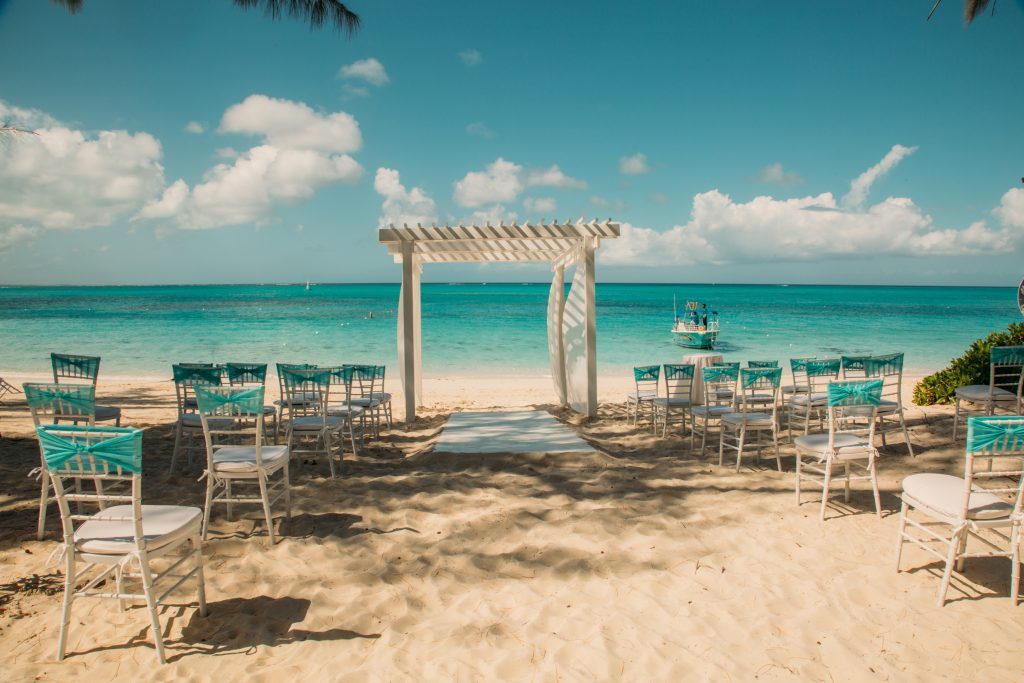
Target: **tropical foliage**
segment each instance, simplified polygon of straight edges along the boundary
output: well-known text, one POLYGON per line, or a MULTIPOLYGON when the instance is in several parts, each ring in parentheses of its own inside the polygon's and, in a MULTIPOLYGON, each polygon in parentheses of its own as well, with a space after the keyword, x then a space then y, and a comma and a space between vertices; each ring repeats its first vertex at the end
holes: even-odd
POLYGON ((963 355, 955 359, 944 369, 921 380, 914 388, 913 400, 916 405, 948 404, 954 400, 954 393, 957 387, 968 385, 988 385, 990 376, 989 351, 994 346, 1024 345, 1024 323, 1011 323, 1006 331, 993 332, 983 339, 976 340, 963 355))

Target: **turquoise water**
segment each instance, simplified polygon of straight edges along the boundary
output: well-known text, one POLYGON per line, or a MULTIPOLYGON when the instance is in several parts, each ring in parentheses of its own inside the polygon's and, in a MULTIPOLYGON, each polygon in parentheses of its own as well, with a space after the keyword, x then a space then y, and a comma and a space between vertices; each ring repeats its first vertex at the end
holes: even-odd
MULTIPOLYGON (((49 372, 49 351, 102 355, 104 375, 169 376, 172 362, 235 361, 337 363, 369 361, 395 365, 398 284, 345 284, 341 285, 283 285, 0 288, 0 374, 49 372)), ((705 300, 721 313, 720 349, 728 359, 784 359, 805 355, 905 351, 909 370, 924 371, 940 368, 975 339, 1021 319, 1014 288, 972 288, 599 284, 597 291, 599 371, 625 372, 631 365, 675 361, 685 352, 671 343, 672 296, 705 300)), ((427 376, 489 373, 546 374, 546 284, 428 284, 423 286, 424 369, 427 376)))

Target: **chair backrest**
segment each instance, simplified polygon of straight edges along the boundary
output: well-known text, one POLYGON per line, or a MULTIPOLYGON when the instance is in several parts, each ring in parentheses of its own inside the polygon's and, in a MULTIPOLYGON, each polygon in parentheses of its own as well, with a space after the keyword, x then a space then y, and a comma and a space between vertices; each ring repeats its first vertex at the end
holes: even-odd
POLYGON ((902 406, 902 378, 904 362, 904 353, 894 353, 885 355, 871 356, 863 359, 863 372, 865 378, 881 378, 883 381, 882 400, 895 402, 898 406, 902 406))
POLYGON ((961 519, 965 519, 971 493, 983 489, 1000 497, 1013 505, 1012 516, 1019 517, 1022 513, 1022 497, 1024 493, 1024 415, 973 417, 968 418, 965 466, 965 479, 961 519))
POLYGON ((316 369, 316 364, 293 364, 277 363, 276 365, 279 387, 279 391, 282 402, 286 404, 285 399, 285 386, 283 373, 288 370, 301 370, 316 369))
POLYGON ((1024 345, 1015 346, 991 347, 990 352, 990 395, 993 389, 999 388, 1014 393, 1018 393, 1021 383, 1021 379, 1024 374, 1024 345))
POLYGON ((806 378, 806 386, 809 392, 814 393, 822 390, 828 384, 838 379, 840 371, 841 363, 840 358, 832 358, 830 359, 821 359, 807 360, 804 364, 803 368, 806 378))
POLYGON ((384 366, 347 364, 342 367, 348 370, 350 394, 351 398, 371 398, 373 394, 382 392, 384 366))
POLYGON ((300 416, 317 415, 322 416, 326 425, 327 413, 327 405, 329 401, 332 373, 332 368, 290 368, 278 366, 282 385, 282 400, 288 408, 290 416, 300 416))
POLYGON ((729 367, 737 369, 741 368, 741 363, 737 361, 738 362, 723 362, 725 361, 714 364, 723 367, 729 367))
POLYGON ((775 360, 748 360, 747 365, 748 368, 772 368, 779 367, 779 361, 775 360))
POLYGON ((143 433, 141 429, 116 427, 94 426, 42 425, 36 427, 44 464, 53 486, 61 514, 66 552, 75 552, 74 536, 76 524, 89 519, 92 514, 73 513, 69 503, 95 503, 101 510, 109 504, 131 504, 131 515, 109 516, 112 521, 131 522, 137 551, 144 552, 146 547, 143 535, 141 504, 142 443, 143 433), (65 479, 87 478, 97 484, 91 492, 85 487, 64 488, 65 479), (101 483, 108 481, 131 481, 131 494, 102 487, 101 483))
POLYGON ((649 396, 657 396, 659 390, 661 365, 651 365, 649 366, 635 366, 633 369, 636 392, 638 396, 644 395, 649 396))
POLYGON ((255 448, 257 468, 262 466, 263 406, 265 389, 263 385, 249 386, 234 386, 196 385, 194 389, 206 444, 208 467, 212 472, 214 451, 218 437, 230 437, 234 440, 251 435, 255 448))
POLYGON ((817 360, 817 357, 807 357, 805 358, 791 358, 790 363, 791 377, 793 382, 794 388, 801 389, 807 389, 806 363, 817 360))
POLYGON ((330 384, 337 388, 332 390, 336 401, 338 398, 338 391, 343 393, 346 405, 351 401, 352 395, 353 376, 356 371, 355 366, 349 365, 343 365, 324 368, 330 372, 330 384))
POLYGON ((97 381, 100 361, 100 357, 66 354, 51 353, 51 361, 54 383, 58 383, 63 379, 70 379, 76 382, 87 381, 95 385, 97 381))
POLYGON ((224 369, 224 374, 230 386, 264 385, 267 371, 267 364, 249 363, 236 363, 230 362, 225 364, 224 369))
POLYGON ((34 424, 55 423, 59 420, 85 422, 92 426, 95 419, 95 386, 91 384, 25 383, 23 387, 25 396, 34 424))
POLYGON ((198 364, 174 364, 172 368, 175 385, 178 411, 179 416, 195 411, 197 406, 194 391, 195 386, 220 386, 222 374, 220 368, 214 365, 198 364))
POLYGON ((664 364, 664 375, 666 387, 666 396, 669 398, 681 398, 690 399, 691 397, 695 368, 695 364, 664 364))
POLYGON ((739 375, 739 368, 732 365, 717 365, 701 368, 705 405, 711 406, 722 405, 730 405, 734 402, 736 385, 739 375))
POLYGON ((883 379, 867 379, 869 380, 838 381, 828 384, 827 391, 829 438, 828 449, 833 449, 835 434, 840 431, 855 431, 865 433, 867 443, 872 447, 876 424, 877 409, 882 397, 883 379), (851 429, 847 426, 854 420, 861 420, 866 425, 861 429, 851 429), (848 410, 852 408, 859 409, 855 411, 848 410))
POLYGON ((770 401, 772 412, 776 412, 781 383, 782 369, 775 367, 766 367, 764 368, 745 368, 739 370, 739 381, 741 393, 740 410, 745 413, 754 410, 763 410, 770 401))
POLYGON ((873 356, 863 355, 852 356, 844 355, 840 357, 841 369, 843 379, 856 379, 865 377, 865 361, 873 356))

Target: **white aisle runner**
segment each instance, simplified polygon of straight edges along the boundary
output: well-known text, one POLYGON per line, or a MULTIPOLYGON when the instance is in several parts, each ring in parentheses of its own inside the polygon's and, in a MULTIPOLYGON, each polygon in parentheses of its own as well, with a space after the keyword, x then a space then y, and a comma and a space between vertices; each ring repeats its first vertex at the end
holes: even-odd
POLYGON ((434 449, 435 452, 458 453, 530 453, 597 452, 591 446, 581 439, 569 428, 544 411, 528 410, 524 411, 478 412, 458 412, 451 415, 434 449))

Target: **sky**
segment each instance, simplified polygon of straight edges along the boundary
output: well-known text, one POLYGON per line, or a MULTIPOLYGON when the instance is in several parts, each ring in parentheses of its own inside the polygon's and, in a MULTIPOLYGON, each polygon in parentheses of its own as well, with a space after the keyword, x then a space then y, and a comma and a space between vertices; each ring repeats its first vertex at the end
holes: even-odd
MULTIPOLYGON (((352 36, 236 8, 229 0, 87 0, 78 15, 43 0, 0 0, 0 122, 36 131, 0 140, 0 284, 136 284, 274 282, 396 282, 401 273, 376 238, 380 225, 610 219, 621 224, 621 238, 603 242, 598 253, 598 282, 697 282, 1015 286, 1024 274, 1024 93, 1018 73, 1024 58, 1024 1, 1006 0, 965 27, 961 1, 944 0, 928 22, 932 0, 836 2, 490 2, 352 0, 363 27, 352 36)), ((546 265, 427 265, 424 281, 545 281, 550 275, 546 265)))

